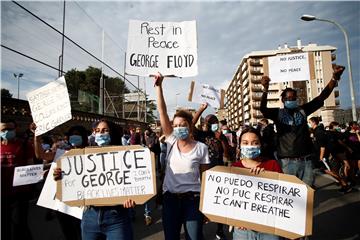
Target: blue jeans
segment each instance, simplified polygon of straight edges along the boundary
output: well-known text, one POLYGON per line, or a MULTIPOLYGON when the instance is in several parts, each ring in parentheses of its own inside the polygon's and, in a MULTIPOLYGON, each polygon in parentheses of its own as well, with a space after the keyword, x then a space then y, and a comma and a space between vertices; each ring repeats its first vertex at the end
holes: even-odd
POLYGON ((298 158, 281 158, 281 164, 283 172, 286 174, 294 175, 300 179, 305 183, 311 187, 314 181, 313 167, 312 156, 310 155, 302 157, 298 158))
POLYGON ((192 193, 180 195, 165 192, 163 198, 163 208, 162 215, 163 225, 165 240, 180 240, 180 233, 182 224, 184 224, 185 234, 186 239, 197 240, 203 239, 202 229, 203 221, 203 216, 199 209, 200 196, 195 196, 192 193))
POLYGON ((280 238, 280 237, 275 235, 264 233, 259 232, 250 230, 242 230, 235 228, 233 234, 233 240, 279 240, 280 238))
POLYGON ((85 240, 132 240, 133 238, 132 226, 128 210, 121 206, 101 207, 93 207, 91 206, 84 211, 82 220, 81 224, 82 232, 82 239, 85 240))

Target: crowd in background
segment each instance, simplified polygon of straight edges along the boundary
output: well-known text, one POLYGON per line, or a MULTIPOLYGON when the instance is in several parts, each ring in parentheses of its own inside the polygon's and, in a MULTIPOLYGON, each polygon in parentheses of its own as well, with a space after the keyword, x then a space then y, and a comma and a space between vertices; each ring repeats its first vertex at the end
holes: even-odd
MULTIPOLYGON (((302 112, 301 107, 291 105, 296 96, 293 90, 286 89, 282 96, 285 108, 281 109, 266 109, 266 96, 269 79, 264 78, 264 90, 262 110, 266 117, 254 125, 245 124, 236 129, 229 125, 225 119, 220 121, 213 113, 201 118, 208 105, 203 103, 193 117, 186 111, 179 110, 171 121, 167 114, 165 102, 162 93, 163 76, 155 76, 158 108, 160 115, 161 129, 130 127, 123 129, 104 119, 93 123, 91 130, 80 126, 73 126, 64 134, 48 134, 34 137, 36 125, 32 124, 22 136, 17 135, 17 126, 15 121, 1 121, 1 183, 2 239, 31 239, 26 222, 27 208, 29 199, 37 198, 42 189, 33 185, 13 187, 12 182, 15 167, 33 164, 44 164, 45 175, 58 149, 66 150, 90 146, 129 145, 143 145, 155 154, 157 175, 161 182, 158 191, 157 203, 163 206, 163 223, 165 239, 179 239, 180 229, 183 224, 187 239, 202 239, 202 226, 204 219, 199 210, 200 177, 203 171, 214 166, 230 166, 246 168, 257 174, 265 170, 296 175, 308 184, 314 187, 314 175, 317 170, 333 176, 340 186, 339 191, 343 193, 349 193, 359 178, 360 158, 360 130, 358 122, 351 122, 345 125, 334 122, 325 127, 321 122, 321 118, 316 117, 306 118, 321 105, 333 88, 339 79, 335 69, 334 77, 323 95, 303 107, 306 110, 302 112), (295 148, 310 141, 310 148, 298 153, 295 148), (288 137, 289 132, 299 136, 300 141, 288 137), (293 145, 286 145, 285 141, 293 141, 293 145), (302 172, 298 176, 298 170, 303 167, 302 172), (304 162, 309 162, 304 166, 300 166, 304 162), (290 119, 286 116, 291 112, 290 119), (297 163, 296 167, 289 165, 297 163)), ((57 217, 67 239, 104 239, 133 239, 131 219, 135 217, 132 199, 117 206, 105 207, 91 206, 85 211, 81 222, 69 216, 58 213, 57 217)), ((278 239, 277 236, 268 235, 243 228, 235 228, 233 239, 252 239, 259 235, 267 239, 278 239)), ((144 206, 144 225, 152 225, 151 207, 147 202, 144 206)), ((223 224, 218 224, 215 238, 225 239, 223 224)), ((57 179, 61 174, 60 170, 53 175, 57 179)))

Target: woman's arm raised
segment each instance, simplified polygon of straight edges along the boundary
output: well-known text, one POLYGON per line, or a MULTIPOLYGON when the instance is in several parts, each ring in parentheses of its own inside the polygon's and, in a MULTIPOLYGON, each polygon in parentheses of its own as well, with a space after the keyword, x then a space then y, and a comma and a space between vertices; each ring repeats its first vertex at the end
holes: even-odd
POLYGON ((172 133, 173 129, 167 113, 167 109, 163 94, 162 84, 164 77, 159 73, 154 76, 155 80, 155 84, 157 99, 157 107, 159 112, 160 118, 160 124, 165 136, 168 136, 172 133))

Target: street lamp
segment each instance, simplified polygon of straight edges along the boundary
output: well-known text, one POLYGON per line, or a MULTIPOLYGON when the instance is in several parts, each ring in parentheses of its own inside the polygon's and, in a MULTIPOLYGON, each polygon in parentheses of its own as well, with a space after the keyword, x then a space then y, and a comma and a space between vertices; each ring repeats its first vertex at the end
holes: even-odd
POLYGON ((307 21, 311 21, 315 20, 332 23, 340 29, 344 35, 345 39, 345 43, 347 55, 348 69, 349 79, 350 91, 351 97, 352 111, 352 115, 353 121, 357 121, 356 110, 356 106, 354 90, 352 75, 351 66, 350 54, 349 43, 348 37, 346 32, 344 28, 338 23, 332 20, 325 19, 321 19, 311 15, 302 15, 301 20, 307 21))
POLYGON ((17 89, 18 87, 17 94, 17 98, 19 99, 20 84, 19 83, 20 78, 23 76, 23 73, 19 73, 18 75, 14 73, 15 80, 16 78, 17 80, 17 89))
POLYGON ((176 100, 175 98, 176 102, 175 105, 175 109, 177 109, 178 105, 178 100, 177 102, 178 98, 178 95, 179 97, 180 93, 176 93, 176 100))

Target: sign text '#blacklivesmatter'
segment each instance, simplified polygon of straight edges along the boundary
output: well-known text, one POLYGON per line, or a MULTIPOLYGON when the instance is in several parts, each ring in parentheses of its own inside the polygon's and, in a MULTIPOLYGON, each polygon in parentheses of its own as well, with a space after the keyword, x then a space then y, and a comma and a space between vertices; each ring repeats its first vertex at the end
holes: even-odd
POLYGON ((66 156, 61 159, 61 166, 63 173, 62 187, 63 201, 88 199, 123 196, 152 194, 152 183, 153 179, 152 172, 150 155, 148 149, 138 149, 136 150, 114 151, 91 153, 80 155, 72 155, 66 156))

